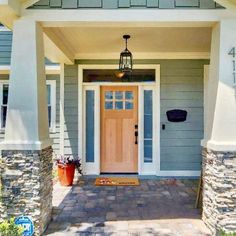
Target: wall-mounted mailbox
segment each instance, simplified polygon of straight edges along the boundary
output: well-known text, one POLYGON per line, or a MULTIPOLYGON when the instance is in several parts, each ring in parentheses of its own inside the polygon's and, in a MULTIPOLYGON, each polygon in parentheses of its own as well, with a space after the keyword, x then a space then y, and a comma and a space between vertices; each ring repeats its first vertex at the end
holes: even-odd
POLYGON ((178 109, 173 109, 175 110, 170 110, 166 112, 167 117, 168 121, 173 122, 182 122, 186 121, 187 117, 187 111, 178 109))

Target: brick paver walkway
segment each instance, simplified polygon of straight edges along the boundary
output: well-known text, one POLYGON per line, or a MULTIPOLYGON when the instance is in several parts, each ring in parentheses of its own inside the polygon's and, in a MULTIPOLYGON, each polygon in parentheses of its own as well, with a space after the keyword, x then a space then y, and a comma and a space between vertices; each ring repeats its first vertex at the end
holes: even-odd
POLYGON ((71 187, 63 187, 58 184, 54 185, 53 200, 53 220, 49 226, 45 235, 57 236, 64 235, 68 236, 73 235, 135 235, 182 236, 190 236, 211 235, 200 218, 200 211, 194 208, 197 182, 192 180, 141 180, 141 185, 136 187, 98 187, 94 186, 94 179, 86 179, 71 187))

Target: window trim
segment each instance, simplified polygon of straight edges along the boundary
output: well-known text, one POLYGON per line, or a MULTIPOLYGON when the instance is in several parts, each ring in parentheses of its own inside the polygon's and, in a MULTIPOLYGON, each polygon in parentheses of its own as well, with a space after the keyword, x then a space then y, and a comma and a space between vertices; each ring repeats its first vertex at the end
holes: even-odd
MULTIPOLYGON (((49 128, 49 132, 51 133, 55 133, 56 131, 56 80, 48 80, 47 79, 46 84, 51 86, 51 92, 50 96, 51 102, 51 126, 49 128)), ((0 80, 0 106, 2 106, 3 92, 3 86, 5 85, 9 85, 9 80, 0 80)), ((0 131, 3 132, 5 131, 5 126, 3 129, 2 126, 2 121, 0 116, 0 131)))

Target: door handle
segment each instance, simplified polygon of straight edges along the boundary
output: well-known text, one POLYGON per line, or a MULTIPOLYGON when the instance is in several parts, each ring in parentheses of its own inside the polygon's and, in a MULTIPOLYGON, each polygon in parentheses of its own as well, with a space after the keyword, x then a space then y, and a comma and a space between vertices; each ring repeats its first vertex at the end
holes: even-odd
POLYGON ((135 144, 138 144, 138 131, 135 131, 135 144))

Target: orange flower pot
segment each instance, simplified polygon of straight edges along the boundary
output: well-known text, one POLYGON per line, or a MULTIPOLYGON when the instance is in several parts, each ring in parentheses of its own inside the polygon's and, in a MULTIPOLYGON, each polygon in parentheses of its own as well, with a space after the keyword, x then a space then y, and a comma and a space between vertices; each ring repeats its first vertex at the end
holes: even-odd
POLYGON ((61 185, 65 186, 69 186, 73 185, 73 182, 75 170, 75 164, 68 164, 62 165, 64 164, 58 164, 58 175, 59 181, 61 184, 61 185))

